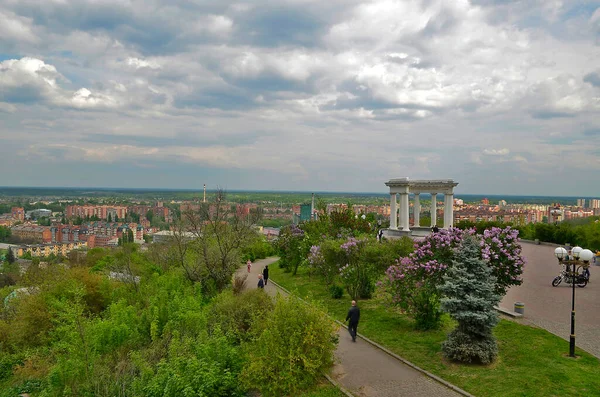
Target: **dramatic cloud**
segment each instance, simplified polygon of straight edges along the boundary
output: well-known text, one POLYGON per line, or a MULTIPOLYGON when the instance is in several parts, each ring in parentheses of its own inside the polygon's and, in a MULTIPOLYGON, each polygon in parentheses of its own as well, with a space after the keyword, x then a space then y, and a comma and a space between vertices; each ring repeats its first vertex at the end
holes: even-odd
POLYGON ((0 165, 22 164, 21 173, 0 176, 0 185, 94 185, 199 188, 204 183, 232 188, 385 191, 383 181, 393 177, 452 178, 460 182, 458 192, 522 194, 560 194, 577 186, 579 195, 600 195, 596 184, 579 184, 577 179, 591 180, 599 173, 600 121, 600 9, 588 1, 400 0, 283 0, 276 2, 153 0, 108 1, 6 0, 0 4, 0 137, 0 165), (555 179, 566 179, 558 189, 555 179))

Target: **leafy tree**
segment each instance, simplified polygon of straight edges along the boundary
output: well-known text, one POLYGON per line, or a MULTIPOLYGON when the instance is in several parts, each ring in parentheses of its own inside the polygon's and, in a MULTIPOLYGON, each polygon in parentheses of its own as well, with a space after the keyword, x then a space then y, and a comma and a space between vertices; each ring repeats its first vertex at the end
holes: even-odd
POLYGON ((107 219, 108 222, 112 222, 112 217, 110 213, 109 212, 107 219))
POLYGON ((8 227, 4 226, 0 226, 0 242, 4 242, 9 240, 11 236, 11 229, 8 227))
POLYGON ((154 214, 152 210, 148 210, 146 214, 146 218, 149 222, 153 223, 152 222, 154 218, 154 214))
POLYGON ((475 237, 467 235, 463 240, 460 245, 452 265, 444 277, 444 282, 438 289, 445 295, 441 300, 441 309, 447 312, 458 322, 457 326, 450 334, 442 346, 443 353, 450 359, 463 362, 477 362, 488 364, 494 361, 498 351, 497 344, 492 332, 498 321, 498 317, 494 307, 499 302, 500 297, 495 291, 496 279, 488 265, 481 259, 481 250, 479 241, 475 237))
POLYGON ((218 190, 212 203, 206 203, 200 206, 199 211, 190 211, 184 214, 184 221, 178 225, 173 237, 173 244, 176 260, 183 268, 187 277, 192 281, 201 283, 206 293, 220 291, 229 286, 232 276, 239 266, 243 247, 254 239, 256 234, 252 227, 256 220, 251 212, 250 217, 240 216, 226 203, 226 195, 224 191, 218 190))
MULTIPOLYGON (((296 225, 292 224, 292 225, 282 228, 277 243, 279 248, 281 259, 281 265, 289 271, 291 271, 295 275, 299 266, 305 258, 305 254, 303 251, 303 243, 305 236, 305 232, 296 225)), ((308 244, 304 244, 305 247, 308 244)))
POLYGON ((8 251, 6 255, 6 261, 10 264, 14 263, 16 260, 13 250, 9 247, 8 251))

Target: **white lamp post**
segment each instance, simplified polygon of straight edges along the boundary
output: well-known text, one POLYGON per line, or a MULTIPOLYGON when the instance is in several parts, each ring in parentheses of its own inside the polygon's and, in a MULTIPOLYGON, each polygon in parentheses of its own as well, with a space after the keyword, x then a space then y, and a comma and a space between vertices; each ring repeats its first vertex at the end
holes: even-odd
POLYGON ((592 251, 576 246, 571 251, 572 258, 567 259, 568 257, 568 251, 562 247, 555 248, 554 254, 560 263, 564 263, 568 266, 570 266, 569 275, 571 279, 572 289, 572 300, 571 323, 570 346, 570 356, 575 358, 575 288, 576 280, 579 276, 578 269, 580 267, 586 268, 589 266, 589 262, 593 257, 592 251))

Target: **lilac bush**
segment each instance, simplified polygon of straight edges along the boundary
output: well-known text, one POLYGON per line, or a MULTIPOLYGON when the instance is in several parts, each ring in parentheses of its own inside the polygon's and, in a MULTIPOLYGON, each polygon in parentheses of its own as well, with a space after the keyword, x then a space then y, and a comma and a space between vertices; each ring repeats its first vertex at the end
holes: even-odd
POLYGON ((362 260, 362 256, 364 248, 367 244, 367 239, 357 239, 353 237, 349 237, 345 242, 340 245, 342 253, 342 262, 339 267, 339 274, 346 290, 352 299, 365 298, 370 298, 373 292, 374 288, 371 268, 368 263, 362 260))
POLYGON ((482 259, 488 262, 496 279, 495 291, 499 296, 504 296, 508 288, 513 285, 519 285, 523 282, 521 277, 525 263, 524 259, 521 255, 521 248, 518 237, 519 231, 510 227, 502 228, 494 227, 490 229, 485 230, 481 241, 482 255, 482 259))
MULTIPOLYGON (((415 243, 415 251, 408 256, 398 259, 396 263, 387 269, 385 279, 378 284, 390 298, 392 304, 397 305, 417 320, 417 327, 426 329, 436 327, 439 323, 439 301, 441 297, 439 287, 443 282, 443 278, 455 257, 455 251, 466 235, 475 235, 475 229, 461 230, 457 228, 450 228, 441 230, 428 236, 423 240, 415 243)), ((518 231, 509 227, 504 229, 494 228, 485 232, 483 236, 476 236, 480 239, 481 249, 481 257, 490 268, 496 279, 495 288, 496 293, 504 295, 507 288, 513 285, 520 285, 524 262, 518 242, 518 231)))

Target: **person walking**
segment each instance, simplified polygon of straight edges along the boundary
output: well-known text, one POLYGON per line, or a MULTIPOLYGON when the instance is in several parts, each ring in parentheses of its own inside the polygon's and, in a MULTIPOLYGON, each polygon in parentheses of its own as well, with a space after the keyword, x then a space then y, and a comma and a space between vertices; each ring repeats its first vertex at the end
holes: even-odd
POLYGON ((360 319, 360 310, 357 305, 355 300, 352 300, 351 304, 351 308, 349 310, 345 321, 349 321, 348 330, 352 338, 353 342, 356 342, 357 331, 357 327, 360 319))
POLYGON ((248 258, 247 264, 246 262, 247 266, 247 270, 249 274, 251 271, 252 263, 248 258))
POLYGON ((264 285, 266 286, 268 284, 269 272, 268 265, 265 265, 265 267, 262 272, 264 280, 264 285))
POLYGON ((262 274, 260 274, 259 273, 258 278, 259 279, 257 287, 261 289, 264 289, 265 283, 264 283, 262 274))

